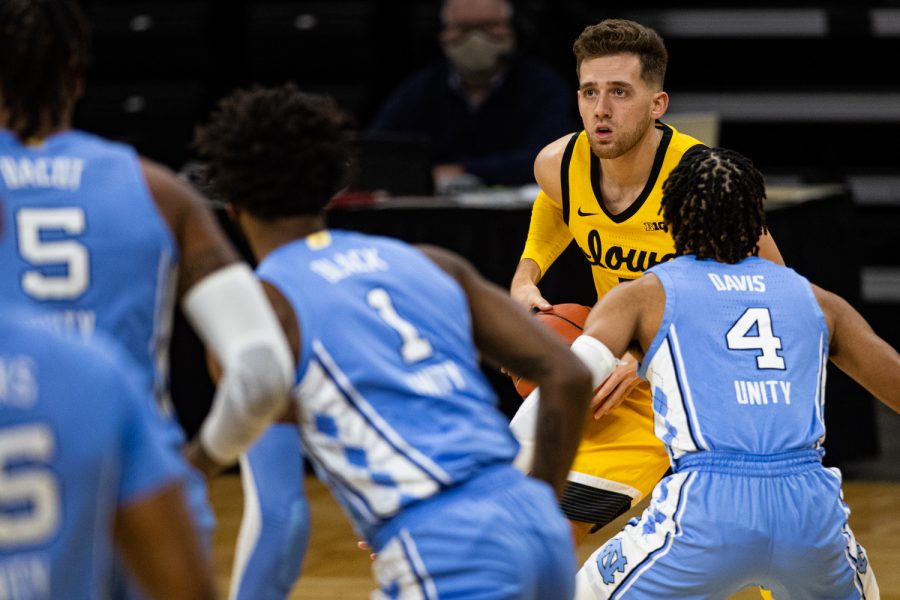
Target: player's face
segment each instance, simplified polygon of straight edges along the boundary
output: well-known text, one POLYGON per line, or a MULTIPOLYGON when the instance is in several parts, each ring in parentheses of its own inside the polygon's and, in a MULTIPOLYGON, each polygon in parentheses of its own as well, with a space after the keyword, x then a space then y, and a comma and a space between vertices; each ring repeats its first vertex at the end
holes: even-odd
POLYGON ((654 125, 656 119, 662 116, 667 106, 667 94, 655 90, 640 77, 641 68, 638 56, 634 54, 617 54, 585 60, 580 66, 578 100, 580 114, 594 154, 602 159, 613 159, 624 155, 634 148, 654 125))

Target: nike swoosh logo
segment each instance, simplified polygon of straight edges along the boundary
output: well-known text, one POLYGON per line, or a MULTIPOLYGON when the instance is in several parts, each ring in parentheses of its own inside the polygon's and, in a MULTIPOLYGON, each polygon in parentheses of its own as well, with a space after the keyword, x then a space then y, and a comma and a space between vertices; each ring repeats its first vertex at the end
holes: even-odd
POLYGON ((598 214, 599 213, 589 212, 583 212, 580 207, 578 207, 577 212, 578 216, 583 216, 581 217, 590 216, 594 216, 598 214))

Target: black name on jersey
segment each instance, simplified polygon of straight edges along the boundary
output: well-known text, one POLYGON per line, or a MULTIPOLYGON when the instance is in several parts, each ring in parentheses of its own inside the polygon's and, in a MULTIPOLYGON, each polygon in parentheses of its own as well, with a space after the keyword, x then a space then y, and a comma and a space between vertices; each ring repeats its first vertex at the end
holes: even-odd
POLYGON ((656 265, 674 258, 675 254, 671 253, 660 256, 655 252, 650 252, 633 248, 626 248, 616 245, 611 245, 604 250, 600 234, 597 230, 591 230, 588 235, 588 251, 584 253, 586 258, 591 265, 614 270, 624 268, 631 272, 640 273, 656 265))

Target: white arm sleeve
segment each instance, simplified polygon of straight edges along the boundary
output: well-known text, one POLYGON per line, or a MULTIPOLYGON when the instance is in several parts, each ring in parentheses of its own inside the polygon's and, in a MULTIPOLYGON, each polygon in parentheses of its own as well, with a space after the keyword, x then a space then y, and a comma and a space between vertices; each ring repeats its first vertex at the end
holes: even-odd
MULTIPOLYGON (((510 428, 520 445, 520 449, 514 461, 515 466, 526 473, 530 472, 533 463, 533 459, 540 395, 540 389, 536 388, 525 399, 514 416, 510 424, 510 428)), ((592 385, 595 390, 612 372, 618 363, 614 355, 602 342, 591 336, 582 335, 575 339, 571 346, 571 350, 585 364, 592 374, 592 385)))
POLYGON ((200 430, 200 443, 211 458, 223 465, 231 464, 285 408, 294 373, 293 358, 286 338, 261 285, 247 264, 235 263, 217 270, 194 285, 185 296, 182 307, 187 317, 203 342, 216 356, 222 368, 211 410, 200 430))

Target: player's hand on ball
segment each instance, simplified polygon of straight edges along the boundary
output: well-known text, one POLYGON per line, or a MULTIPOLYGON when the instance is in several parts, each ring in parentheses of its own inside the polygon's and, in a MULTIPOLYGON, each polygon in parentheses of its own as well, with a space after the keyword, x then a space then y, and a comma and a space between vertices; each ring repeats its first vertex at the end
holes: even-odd
POLYGON ((524 283, 516 286, 511 290, 511 297, 520 305, 530 310, 542 311, 547 311, 551 310, 552 306, 541 294, 539 288, 535 285, 531 283, 524 283))
POLYGON ((599 419, 619 405, 641 380, 637 373, 637 361, 627 353, 619 363, 615 370, 611 373, 595 393, 590 405, 594 419, 599 419))

